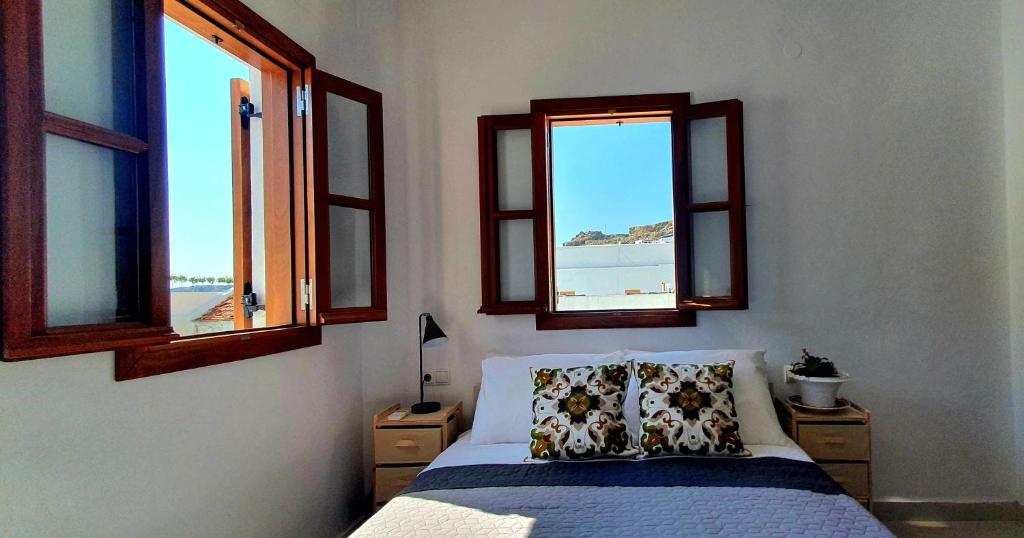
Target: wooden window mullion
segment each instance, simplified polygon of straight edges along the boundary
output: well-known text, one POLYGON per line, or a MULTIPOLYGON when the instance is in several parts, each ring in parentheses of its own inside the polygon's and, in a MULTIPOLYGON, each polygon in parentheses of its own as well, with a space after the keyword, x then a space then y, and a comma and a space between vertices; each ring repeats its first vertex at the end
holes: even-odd
POLYGON ((45 132, 91 144, 98 146, 134 154, 140 154, 146 152, 149 148, 148 144, 137 137, 50 112, 45 112, 43 116, 43 128, 45 132))
POLYGON ((685 297, 690 297, 692 290, 693 259, 691 245, 691 229, 690 213, 692 205, 690 201, 689 142, 687 123, 687 116, 690 106, 688 102, 683 106, 677 107, 672 111, 671 127, 672 133, 674 237, 676 283, 676 302, 679 306, 685 297))
POLYGON ((544 113, 536 111, 531 105, 531 159, 533 178, 534 248, 535 290, 535 301, 538 313, 542 314, 554 310, 553 286, 554 274, 553 238, 549 231, 553 216, 550 200, 551 189, 550 126, 544 113))
POLYGON ((732 309, 748 309, 747 247, 746 226, 745 174, 743 118, 742 102, 734 99, 727 102, 727 143, 729 194, 730 265, 732 284, 732 309))

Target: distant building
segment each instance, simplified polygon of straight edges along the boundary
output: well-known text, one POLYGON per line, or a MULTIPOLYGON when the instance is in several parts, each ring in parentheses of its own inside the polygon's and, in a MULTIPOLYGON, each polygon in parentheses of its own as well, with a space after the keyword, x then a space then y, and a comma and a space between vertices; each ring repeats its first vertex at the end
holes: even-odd
POLYGON ((233 291, 227 293, 223 300, 192 321, 196 330, 195 334, 206 334, 218 332, 234 330, 235 326, 234 296, 233 291))
POLYGON ((557 291, 557 310, 593 310, 611 308, 620 309, 671 308, 676 306, 675 287, 675 259, 674 246, 671 236, 649 242, 603 245, 569 246, 556 247, 554 255, 557 291))
POLYGON ((173 329, 181 336, 187 336, 234 330, 233 297, 233 286, 229 284, 210 284, 171 288, 171 316, 173 329))

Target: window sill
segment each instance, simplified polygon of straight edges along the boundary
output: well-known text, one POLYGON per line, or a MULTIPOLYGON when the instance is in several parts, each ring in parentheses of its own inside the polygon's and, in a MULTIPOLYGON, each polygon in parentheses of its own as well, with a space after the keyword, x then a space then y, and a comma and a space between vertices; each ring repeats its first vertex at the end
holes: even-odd
POLYGON ((8 341, 4 343, 2 360, 7 362, 99 352, 119 348, 165 344, 172 340, 173 334, 170 327, 148 327, 138 323, 124 323, 122 324, 85 325, 50 328, 46 334, 32 336, 25 340, 17 341, 8 341))
POLYGON ((543 312, 547 307, 543 304, 532 301, 507 301, 501 303, 481 306, 477 312, 481 314, 492 315, 525 314, 531 314, 543 312))
POLYGON ((606 329, 617 328, 650 328, 673 327, 691 327, 696 326, 696 313, 691 311, 663 310, 646 310, 624 311, 612 311, 545 312, 536 314, 536 330, 606 329))
POLYGON ((748 301, 745 294, 733 296, 723 296, 697 297, 685 300, 679 308, 690 311, 709 310, 744 310, 748 309, 748 301))
POLYGON ((321 328, 309 326, 276 328, 249 332, 182 339, 165 344, 118 350, 115 355, 115 381, 124 381, 263 356, 319 345, 321 341, 321 328))

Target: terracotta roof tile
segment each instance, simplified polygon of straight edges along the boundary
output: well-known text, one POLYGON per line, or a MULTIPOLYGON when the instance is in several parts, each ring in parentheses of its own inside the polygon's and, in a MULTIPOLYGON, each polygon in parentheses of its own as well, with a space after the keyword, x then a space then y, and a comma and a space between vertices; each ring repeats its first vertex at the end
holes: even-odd
POLYGON ((195 320, 196 321, 234 321, 234 309, 233 296, 229 296, 195 320))

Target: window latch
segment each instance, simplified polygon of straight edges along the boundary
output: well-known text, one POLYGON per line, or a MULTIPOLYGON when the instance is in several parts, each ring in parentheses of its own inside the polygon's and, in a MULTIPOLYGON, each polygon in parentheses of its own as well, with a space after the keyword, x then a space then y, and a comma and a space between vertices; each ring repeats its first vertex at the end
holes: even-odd
POLYGON ((254 104, 246 96, 242 96, 238 107, 238 111, 241 121, 241 128, 244 130, 248 130, 250 126, 250 118, 262 118, 262 112, 256 112, 254 104))
POLYGON ((253 319, 255 311, 265 310, 265 305, 261 304, 258 304, 257 295, 252 288, 252 283, 246 282, 243 287, 242 299, 244 314, 247 319, 253 319))

